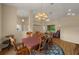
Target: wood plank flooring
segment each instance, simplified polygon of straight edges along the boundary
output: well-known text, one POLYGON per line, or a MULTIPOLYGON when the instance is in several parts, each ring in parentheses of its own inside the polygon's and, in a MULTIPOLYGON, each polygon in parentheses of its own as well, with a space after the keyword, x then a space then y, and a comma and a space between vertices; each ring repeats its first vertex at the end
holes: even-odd
POLYGON ((53 41, 54 43, 60 45, 60 47, 62 47, 65 53, 65 55, 74 55, 75 53, 74 48, 75 50, 76 44, 64 41, 60 39, 54 38, 53 41))

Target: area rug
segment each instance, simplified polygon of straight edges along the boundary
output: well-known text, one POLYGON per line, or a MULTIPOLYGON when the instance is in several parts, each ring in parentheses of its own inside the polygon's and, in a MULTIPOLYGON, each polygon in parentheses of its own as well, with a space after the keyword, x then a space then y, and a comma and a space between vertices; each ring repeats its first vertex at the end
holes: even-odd
POLYGON ((59 45, 55 44, 52 45, 48 47, 49 49, 41 51, 42 52, 38 52, 32 51, 32 55, 64 55, 64 51, 63 50, 59 45))

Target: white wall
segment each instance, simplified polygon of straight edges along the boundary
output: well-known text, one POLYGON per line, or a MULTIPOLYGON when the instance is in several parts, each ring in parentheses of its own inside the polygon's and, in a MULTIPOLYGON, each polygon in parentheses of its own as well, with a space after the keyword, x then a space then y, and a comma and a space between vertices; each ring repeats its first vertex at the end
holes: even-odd
POLYGON ((13 33, 17 32, 16 31, 16 28, 15 30, 16 26, 16 18, 17 20, 16 13, 16 9, 14 7, 8 6, 3 5, 3 19, 2 24, 3 32, 3 36, 13 33))
POLYGON ((19 35, 16 31, 17 19, 17 9, 15 7, 11 6, 3 5, 2 9, 3 11, 3 13, 2 18, 3 16, 2 23, 2 29, 3 29, 2 33, 2 37, 6 36, 7 35, 14 34, 16 36, 17 40, 18 41, 19 41, 20 33, 19 35))
POLYGON ((61 27, 61 39, 67 41, 75 43, 78 43, 79 45, 79 16, 73 16, 71 17, 65 17, 61 19, 58 21, 61 25, 62 29, 61 27))
POLYGON ((2 14, 2 7, 0 3, 0 39, 2 38, 1 34, 2 36, 2 16, 1 18, 2 14))
POLYGON ((7 35, 14 34, 16 38, 17 42, 21 41, 22 35, 23 37, 24 32, 17 32, 16 30, 16 26, 18 22, 17 14, 17 10, 18 11, 16 7, 5 5, 4 4, 2 8, 3 12, 3 16, 2 14, 3 18, 2 21, 3 19, 2 24, 2 30, 3 28, 2 37, 3 37, 7 35))

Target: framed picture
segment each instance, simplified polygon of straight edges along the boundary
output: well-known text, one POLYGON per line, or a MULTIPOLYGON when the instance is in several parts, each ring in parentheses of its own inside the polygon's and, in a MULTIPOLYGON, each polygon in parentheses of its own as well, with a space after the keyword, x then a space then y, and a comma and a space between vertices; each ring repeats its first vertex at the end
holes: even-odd
POLYGON ((56 25, 47 25, 47 31, 51 32, 55 32, 56 31, 55 26, 56 25))

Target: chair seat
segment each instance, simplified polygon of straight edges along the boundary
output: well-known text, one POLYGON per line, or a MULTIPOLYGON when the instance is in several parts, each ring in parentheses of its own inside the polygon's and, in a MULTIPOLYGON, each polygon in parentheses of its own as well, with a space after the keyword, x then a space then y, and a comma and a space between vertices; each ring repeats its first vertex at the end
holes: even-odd
POLYGON ((25 47, 26 48, 22 48, 18 50, 17 50, 16 54, 19 55, 24 55, 29 54, 29 52, 27 48, 25 47))

